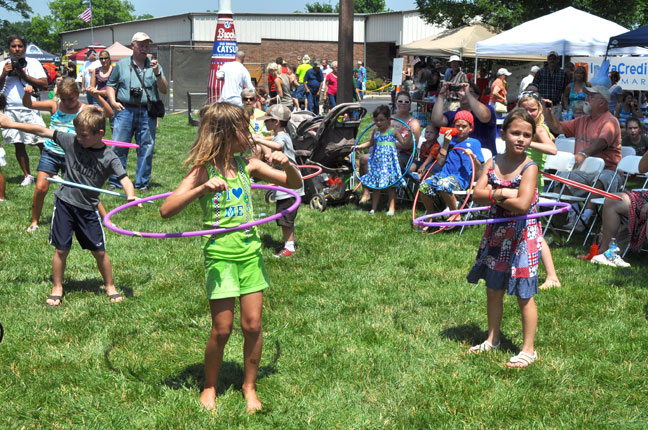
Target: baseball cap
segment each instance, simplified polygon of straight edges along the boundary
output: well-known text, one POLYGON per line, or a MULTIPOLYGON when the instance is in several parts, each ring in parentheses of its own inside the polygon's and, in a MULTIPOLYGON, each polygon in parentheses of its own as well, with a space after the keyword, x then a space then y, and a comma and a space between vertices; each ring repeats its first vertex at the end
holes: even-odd
POLYGON ((357 64, 360 65, 362 64, 362 61, 357 61, 357 64))
POLYGON ((509 76, 513 73, 509 72, 506 68, 499 68, 496 75, 498 76, 503 75, 509 76))
POLYGON ((152 43, 153 42, 152 40, 146 33, 142 32, 138 32, 133 35, 131 42, 139 42, 148 41, 152 43))
POLYGON ((540 69, 539 67, 534 65, 531 69, 531 73, 537 73, 540 69))
POLYGON ((556 51, 550 51, 547 56, 548 57, 549 57, 553 56, 558 57, 558 55, 556 51))
POLYGON ((453 125, 458 120, 464 120, 468 122, 471 126, 472 127, 474 127, 474 118, 471 112, 466 110, 459 110, 461 111, 457 112, 455 116, 453 121, 453 125))
POLYGON ((451 55, 448 62, 450 63, 454 61, 461 62, 462 62, 461 58, 460 57, 456 55, 451 55))
POLYGON ((304 55, 302 58, 302 62, 304 63, 308 63, 310 62, 310 58, 309 55, 304 55))
POLYGON ((269 119, 273 119, 281 121, 289 121, 291 117, 291 113, 289 109, 285 106, 281 104, 276 104, 269 107, 265 115, 257 119, 260 121, 264 121, 269 119))
POLYGON ((584 90, 587 94, 599 94, 609 103, 611 99, 611 96, 608 88, 604 86, 598 85, 591 87, 585 87, 584 90))

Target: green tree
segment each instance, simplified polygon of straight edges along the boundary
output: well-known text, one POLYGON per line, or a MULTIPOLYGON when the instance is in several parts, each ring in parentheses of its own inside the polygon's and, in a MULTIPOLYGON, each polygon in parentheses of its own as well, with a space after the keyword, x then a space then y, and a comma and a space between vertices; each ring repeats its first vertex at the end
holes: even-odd
POLYGON ((8 11, 20 13, 24 18, 29 18, 29 15, 32 11, 31 7, 28 5, 27 0, 0 0, 0 8, 8 10, 8 11))
MULTIPOLYGON (((383 12, 387 11, 385 0, 354 0, 354 13, 370 13, 383 12)), ((330 2, 326 3, 318 1, 310 4, 308 2, 305 7, 307 13, 339 13, 339 3, 336 3, 334 7, 330 2)))
POLYGON ((22 35, 26 35, 30 22, 26 21, 12 22, 4 21, 0 23, 0 45, 2 48, 6 48, 6 42, 9 36, 15 34, 22 35))
POLYGON ((506 30, 528 21, 557 11, 569 6, 573 7, 612 21, 628 28, 633 28, 646 23, 646 14, 648 10, 648 6, 645 2, 633 0, 617 0, 612 8, 609 2, 600 0, 549 0, 542 2, 535 0, 417 0, 417 6, 423 18, 430 24, 447 26, 453 28, 472 23, 478 16, 482 22, 489 24, 499 30, 506 30))
POLYGON ((28 41, 35 44, 40 47, 40 48, 53 53, 57 53, 61 51, 59 34, 51 32, 51 21, 38 15, 31 19, 25 32, 25 36, 28 41))

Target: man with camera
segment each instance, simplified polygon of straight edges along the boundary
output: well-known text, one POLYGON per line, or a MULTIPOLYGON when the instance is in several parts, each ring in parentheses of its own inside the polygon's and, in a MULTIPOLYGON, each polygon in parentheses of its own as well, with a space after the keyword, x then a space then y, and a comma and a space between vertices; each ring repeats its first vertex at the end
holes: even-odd
MULTIPOLYGON (((10 54, 10 58, 0 63, 0 110, 4 109, 4 113, 13 121, 32 124, 45 125, 38 111, 26 108, 22 103, 22 98, 24 94, 24 87, 30 85, 36 88, 47 88, 48 83, 46 73, 39 61, 31 58, 25 58, 25 52, 26 42, 23 36, 13 35, 8 38, 8 46, 10 54)), ((2 129, 3 144, 14 144, 15 148, 16 158, 25 176, 20 185, 25 186, 35 183, 35 179, 30 173, 29 159, 25 145, 38 145, 41 150, 44 139, 35 135, 15 130, 2 129)))
MULTIPOLYGON (((114 67, 106 87, 108 101, 113 106, 115 113, 113 136, 114 141, 130 142, 134 135, 139 148, 136 149, 137 156, 135 188, 142 190, 147 190, 151 179, 153 156, 157 125, 157 117, 164 117, 164 107, 159 94, 166 94, 168 89, 168 83, 157 60, 148 58, 149 46, 152 42, 151 38, 145 33, 139 32, 132 37, 131 46, 134 55, 121 59, 114 67)), ((129 149, 121 147, 113 147, 114 151, 118 156, 122 164, 126 168, 129 149)), ((111 189, 121 187, 116 177, 110 177, 110 183, 111 189)))
POLYGON ((480 141, 482 148, 486 148, 496 155, 496 114, 492 106, 483 103, 478 100, 479 89, 475 83, 463 83, 456 85, 446 82, 442 87, 436 102, 432 110, 431 119, 432 123, 437 127, 446 127, 453 124, 456 113, 460 110, 468 110, 473 114, 474 120, 474 127, 469 136, 480 141), (444 112, 444 105, 450 91, 456 92, 459 98, 459 109, 444 112))

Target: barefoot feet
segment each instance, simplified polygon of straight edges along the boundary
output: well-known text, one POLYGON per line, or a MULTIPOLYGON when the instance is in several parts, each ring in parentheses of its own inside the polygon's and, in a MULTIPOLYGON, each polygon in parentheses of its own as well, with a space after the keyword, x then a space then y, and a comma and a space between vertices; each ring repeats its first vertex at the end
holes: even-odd
POLYGON ((561 284, 557 277, 553 278, 548 277, 545 281, 539 288, 543 290, 549 289, 555 287, 559 287, 562 285, 561 284))
POLYGON ((215 388, 207 388, 202 391, 200 398, 200 401, 203 407, 208 410, 214 410, 216 407, 216 401, 215 403, 216 396, 216 392, 215 388))
POLYGON ((262 403, 259 400, 257 396, 256 389, 253 387, 247 387, 243 386, 242 389, 243 395, 246 401, 247 405, 247 411, 249 414, 253 414, 257 411, 262 409, 263 407, 262 403))

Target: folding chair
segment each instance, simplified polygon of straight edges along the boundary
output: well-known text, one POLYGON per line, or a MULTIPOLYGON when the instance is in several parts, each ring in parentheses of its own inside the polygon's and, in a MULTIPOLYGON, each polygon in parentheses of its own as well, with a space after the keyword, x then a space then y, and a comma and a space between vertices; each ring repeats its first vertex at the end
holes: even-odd
POLYGON ((556 138, 556 139, 555 143, 557 147, 558 151, 568 152, 570 153, 574 153, 575 143, 575 139, 573 138, 567 138, 563 136, 556 138))
POLYGON ((624 158, 628 156, 634 156, 636 155, 636 151, 635 148, 628 146, 621 146, 621 154, 622 158, 624 158))
MULTIPOLYGON (((482 154, 484 158, 484 165, 488 160, 493 158, 491 149, 485 148, 481 148, 482 154)), ((454 195, 464 199, 468 191, 466 190, 461 190, 453 192, 454 195)), ((471 198, 465 208, 471 208, 474 204, 471 198)), ((465 219, 466 221, 470 219, 473 213, 467 212, 465 219)), ((466 226, 462 226, 458 235, 462 234, 466 226)), ((477 171, 474 179, 476 179, 475 183, 473 183, 473 188, 476 183, 478 178, 477 171)), ((483 164, 482 167, 483 169, 483 164)))
MULTIPOLYGON (((578 223, 581 222, 581 216, 591 197, 592 192, 588 192, 585 197, 581 197, 565 194, 567 185, 563 183, 558 193, 552 192, 543 192, 541 196, 552 200, 578 204, 582 205, 577 214, 577 219, 572 228, 568 230, 564 228, 558 228, 551 225, 553 214, 549 219, 545 228, 544 235, 548 232, 549 228, 559 231, 569 231, 567 242, 571 239, 578 223)), ((588 157, 578 167, 569 173, 568 178, 576 171, 595 175, 592 184, 597 182, 604 168, 605 164, 603 159, 596 157, 588 157)))
MULTIPOLYGON (((624 175, 623 183, 619 191, 621 191, 625 189, 627 182, 631 175, 635 175, 639 173, 639 163, 642 157, 634 155, 628 155, 621 159, 617 166, 617 168, 611 181, 606 191, 609 192, 614 192, 611 188, 614 183, 617 176, 624 175)), ((594 217, 589 227, 587 234, 583 243, 584 247, 586 245, 593 230, 599 215, 600 209, 603 205, 605 201, 606 197, 597 197, 590 200, 596 207, 594 217)))

